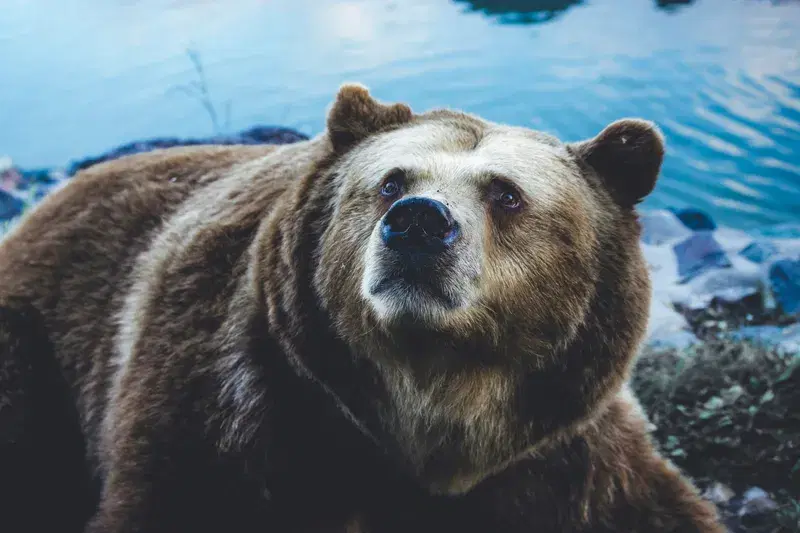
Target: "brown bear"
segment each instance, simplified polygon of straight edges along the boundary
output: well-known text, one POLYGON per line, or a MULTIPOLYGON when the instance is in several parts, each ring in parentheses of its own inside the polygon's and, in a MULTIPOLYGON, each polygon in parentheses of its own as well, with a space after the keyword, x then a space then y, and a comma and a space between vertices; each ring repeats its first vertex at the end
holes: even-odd
POLYGON ((31 211, 0 245, 0 303, 22 300, 36 309, 78 412, 86 449, 86 467, 101 486, 96 513, 86 527, 90 532, 309 531, 612 532, 721 532, 713 507, 702 501, 691 484, 654 450, 646 431, 646 420, 625 383, 647 324, 650 285, 640 250, 636 206, 654 188, 663 156, 663 139, 653 124, 632 118, 614 122, 592 139, 569 144, 537 131, 498 124, 451 109, 414 113, 407 105, 378 103, 361 85, 344 85, 329 112, 325 133, 292 145, 176 148, 125 157, 86 169, 31 211))

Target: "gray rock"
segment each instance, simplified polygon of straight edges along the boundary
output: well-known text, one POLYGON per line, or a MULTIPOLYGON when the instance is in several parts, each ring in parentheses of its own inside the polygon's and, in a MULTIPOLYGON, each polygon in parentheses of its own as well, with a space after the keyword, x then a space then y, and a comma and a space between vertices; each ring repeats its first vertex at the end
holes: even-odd
POLYGON ((756 518, 768 514, 777 510, 778 506, 769 496, 764 490, 758 487, 753 487, 744 492, 742 504, 737 514, 743 518, 756 518))
POLYGON ((696 231, 703 231, 705 230, 712 231, 717 228, 716 224, 708 214, 698 209, 692 208, 683 208, 681 209, 674 209, 672 210, 681 221, 685 225, 689 228, 696 231))
POLYGON ((20 215, 24 208, 24 202, 4 190, 0 189, 0 220, 10 220, 20 215))
POLYGON ((710 270, 724 268, 730 268, 732 264, 719 243, 714 239, 713 232, 704 230, 696 232, 686 239, 680 242, 673 247, 677 260, 680 283, 686 283, 701 274, 710 270))
POLYGON ((780 253, 779 252, 779 248, 771 241, 764 239, 760 239, 753 242, 739 252, 739 255, 755 263, 761 264, 770 258, 780 253))
POLYGON ((684 225, 678 217, 672 212, 665 210, 655 210, 643 213, 640 217, 640 222, 642 226, 642 231, 641 240, 645 243, 651 245, 661 245, 672 241, 685 239, 691 235, 692 231, 684 225))
POLYGON ((791 315, 800 314, 800 260, 787 258, 785 259, 779 259, 770 265, 768 275, 774 299, 780 306, 783 312, 791 315))
POLYGON ((726 505, 735 495, 734 491, 722 483, 716 482, 707 488, 703 495, 708 500, 718 505, 726 505))
POLYGON ((762 290, 762 282, 759 272, 754 269, 735 268, 715 269, 708 268, 706 272, 697 275, 684 284, 688 290, 688 300, 680 303, 687 303, 694 308, 705 307, 714 299, 732 303, 738 302, 751 295, 758 293, 762 290))

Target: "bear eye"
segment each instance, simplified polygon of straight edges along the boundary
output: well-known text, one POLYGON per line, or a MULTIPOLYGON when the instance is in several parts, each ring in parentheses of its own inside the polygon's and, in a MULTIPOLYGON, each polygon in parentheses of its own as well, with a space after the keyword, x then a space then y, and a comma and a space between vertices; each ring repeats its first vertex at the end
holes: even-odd
POLYGON ((511 191, 506 191, 500 196, 499 202, 501 206, 507 209, 515 209, 519 207, 520 203, 519 197, 515 192, 511 191))
POLYGON ((519 209, 522 203, 521 194, 510 184, 503 180, 494 179, 491 186, 492 192, 491 197, 499 207, 505 210, 514 211, 519 209))
POLYGON ((401 170, 393 170, 388 174, 384 180, 379 193, 385 198, 390 199, 397 197, 401 194, 405 176, 401 170))

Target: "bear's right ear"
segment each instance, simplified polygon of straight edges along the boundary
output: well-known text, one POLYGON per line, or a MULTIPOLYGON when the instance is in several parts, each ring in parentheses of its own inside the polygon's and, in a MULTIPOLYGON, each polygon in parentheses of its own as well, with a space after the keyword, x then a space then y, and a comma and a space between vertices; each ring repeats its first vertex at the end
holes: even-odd
POLYGON ((328 134, 334 149, 338 153, 344 153, 360 141, 373 134, 392 126, 408 123, 412 118, 413 114, 410 108, 404 104, 385 105, 373 99, 365 87, 358 84, 345 84, 340 88, 327 118, 327 126, 328 134))
POLYGON ((569 145, 574 153, 595 170, 617 202, 624 207, 633 207, 654 190, 664 155, 664 138, 658 128, 651 122, 639 119, 628 118, 615 121, 603 129, 596 137, 569 145))

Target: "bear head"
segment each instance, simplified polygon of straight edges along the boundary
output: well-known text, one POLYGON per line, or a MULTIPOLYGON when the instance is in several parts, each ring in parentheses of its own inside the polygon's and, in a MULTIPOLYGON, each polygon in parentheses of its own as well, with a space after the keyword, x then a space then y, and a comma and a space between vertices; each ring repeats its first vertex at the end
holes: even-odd
MULTIPOLYGON (((308 277, 318 302, 337 338, 346 344, 353 360, 370 368, 381 392, 362 396, 376 420, 367 428, 413 475, 435 493, 461 493, 496 471, 559 438, 570 435, 604 408, 623 386, 648 320, 650 285, 640 249, 636 205, 654 189, 663 156, 663 138, 653 123, 629 118, 612 123, 593 138, 570 144, 531 129, 498 124, 462 112, 440 109, 417 114, 404 104, 380 104, 360 85, 342 86, 327 117, 328 162, 316 180, 328 191, 317 217, 318 234, 308 277)), ((338 389, 341 399, 358 394, 338 389)), ((353 390, 368 385, 352 381, 353 390)))

